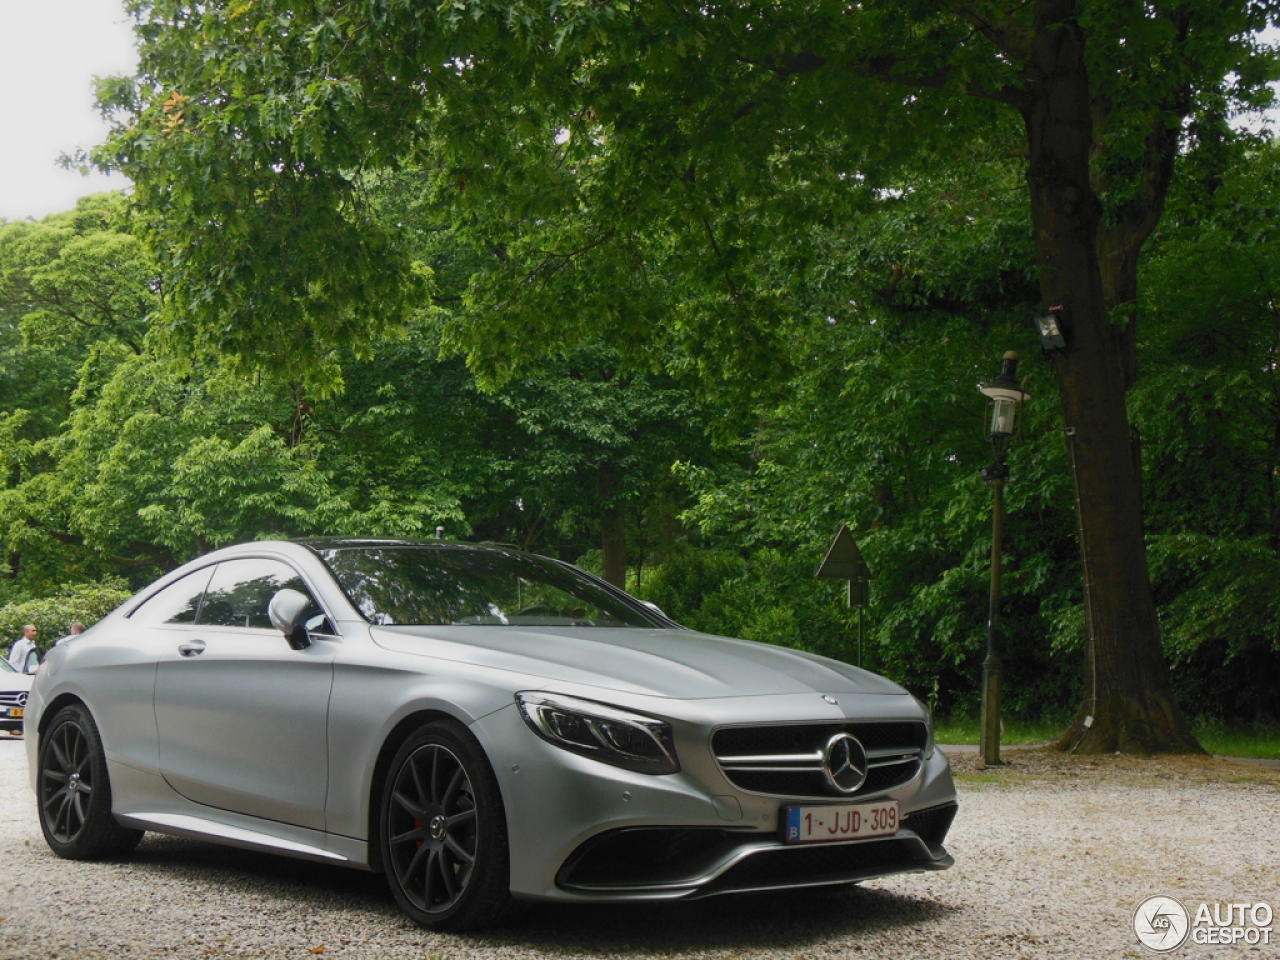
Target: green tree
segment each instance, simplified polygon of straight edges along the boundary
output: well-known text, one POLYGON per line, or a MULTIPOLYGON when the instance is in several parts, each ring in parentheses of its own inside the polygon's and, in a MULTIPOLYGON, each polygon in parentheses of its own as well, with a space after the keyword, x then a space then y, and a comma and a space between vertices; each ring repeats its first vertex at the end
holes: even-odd
POLYGON ((51 441, 62 429, 87 368, 100 381, 125 357, 138 355, 157 301, 158 272, 153 261, 133 234, 126 199, 117 193, 82 198, 75 210, 46 217, 39 222, 23 221, 0 225, 0 453, 5 459, 0 479, 0 536, 8 569, 7 585, 20 597, 45 585, 98 576, 104 569, 60 529, 51 535, 48 509, 58 485, 53 474, 57 459, 51 441))
POLYGON ((1280 488, 1280 385, 1275 361, 1280 344, 1280 152, 1274 142, 1203 165, 1175 194, 1144 275, 1151 311, 1160 313, 1163 323, 1145 326, 1146 371, 1134 393, 1134 414, 1141 431, 1153 568, 1166 639, 1183 699, 1198 713, 1232 719, 1261 720, 1275 715, 1274 688, 1280 677, 1280 488))
POLYGON ((158 304, 159 277, 155 264, 132 231, 126 198, 121 194, 100 194, 80 200, 75 211, 49 216, 39 222, 21 221, 0 226, 0 314, 19 324, 29 341, 42 341, 59 352, 76 354, 94 342, 113 338, 138 354, 150 319, 158 304))
POLYGON ((1023 151, 1041 307, 1064 306, 1068 346, 1053 359, 1082 537, 1090 663, 1082 708, 1064 743, 1085 751, 1196 749, 1169 691, 1146 560, 1138 470, 1125 403, 1136 372, 1137 263, 1165 204, 1187 119, 1265 103, 1275 60, 1254 35, 1280 15, 1274 2, 1049 0, 1003 4, 804 1, 768 5, 458 1, 432 8, 383 0, 334 5, 271 0, 214 6, 169 0, 133 0, 143 44, 139 76, 105 90, 104 103, 126 116, 101 159, 128 171, 152 217, 156 250, 173 285, 173 316, 198 344, 315 367, 325 342, 364 343, 400 318, 417 274, 393 224, 372 217, 361 172, 420 162, 496 265, 473 282, 453 343, 492 376, 509 377, 532 351, 516 344, 563 347, 604 331, 610 344, 642 355, 652 339, 704 374, 729 374, 749 394, 776 384, 792 321, 784 291, 760 286, 757 260, 776 243, 803 243, 815 217, 847 215, 879 190, 909 188, 913 156, 1023 151))
MULTIPOLYGON (((585 349, 560 366, 517 380, 497 396, 482 393, 458 358, 439 360, 438 311, 423 310, 404 323, 398 336, 369 343, 364 358, 337 347, 326 352, 313 390, 269 370, 248 371, 217 357, 173 354, 166 329, 151 322, 158 300, 155 265, 131 233, 123 197, 102 195, 71 214, 0 227, 0 300, 12 371, 38 370, 31 384, 16 383, 0 408, 0 447, 9 462, 8 482, 0 494, 0 517, 12 572, 25 572, 20 597, 39 592, 66 577, 106 568, 128 573, 136 582, 224 543, 266 535, 348 533, 429 536, 441 525, 452 535, 514 540, 574 558, 603 543, 606 573, 624 581, 628 521, 637 526, 653 491, 671 487, 668 467, 677 456, 700 462, 706 445, 702 413, 686 392, 661 377, 618 374, 616 359, 601 349, 585 349)), ((449 277, 465 272, 465 258, 435 237, 422 236, 417 245, 449 277)), ((383 189, 381 202, 396 203, 395 189, 383 189)))
MULTIPOLYGON (((954 182, 892 202, 874 223, 866 219, 843 238, 862 261, 896 262, 901 268, 891 297, 886 291, 874 308, 838 310, 804 344, 805 369, 793 383, 794 395, 768 409, 747 445, 740 470, 683 470, 697 502, 685 515, 713 544, 755 554, 776 551, 809 559, 803 572, 810 578, 836 527, 848 524, 874 572, 865 626, 866 662, 946 710, 972 711, 985 640, 991 533, 991 495, 978 478, 978 468, 990 462, 982 403, 974 384, 991 375, 991 357, 1030 336, 1023 323, 1032 293, 1016 278, 1031 242, 1023 233, 1007 234, 1009 209, 989 208, 987 221, 967 222, 967 236, 912 236, 913 223, 942 220, 954 182)), ((1006 705, 1015 712, 1065 711, 1067 694, 1076 692, 1081 628, 1079 575, 1065 459, 1039 391, 1048 377, 1032 379, 1026 436, 1010 453, 1014 482, 1008 487, 1002 623, 1006 705)), ((810 603, 805 641, 809 649, 849 651, 858 614, 829 608, 844 599, 835 584, 822 584, 828 603, 810 603)), ((857 284, 873 299, 873 272, 845 277, 838 288, 857 284)), ((774 594, 773 606, 783 610, 790 601, 774 594)))
POLYGON ((690 394, 663 376, 619 374, 617 357, 597 347, 582 349, 562 362, 550 362, 541 374, 512 381, 496 394, 496 399, 513 413, 516 425, 524 436, 516 469, 523 510, 534 512, 565 533, 587 525, 599 534, 602 577, 616 585, 625 587, 628 564, 628 525, 649 505, 661 502, 664 489, 670 487, 670 470, 677 460, 704 462, 710 457, 706 415, 690 394))
POLYGON ((412 336, 380 344, 375 356, 363 361, 347 355, 326 360, 342 376, 343 389, 326 396, 311 395, 299 384, 264 372, 253 376, 217 358, 198 363, 153 350, 124 361, 97 383, 88 364, 65 432, 48 440, 57 467, 30 487, 29 512, 49 519, 49 536, 70 536, 119 565, 166 569, 197 554, 228 543, 268 536, 339 535, 429 536, 442 524, 454 536, 467 536, 494 505, 510 497, 512 443, 500 439, 514 428, 500 403, 479 393, 459 361, 436 362, 431 337, 412 336))

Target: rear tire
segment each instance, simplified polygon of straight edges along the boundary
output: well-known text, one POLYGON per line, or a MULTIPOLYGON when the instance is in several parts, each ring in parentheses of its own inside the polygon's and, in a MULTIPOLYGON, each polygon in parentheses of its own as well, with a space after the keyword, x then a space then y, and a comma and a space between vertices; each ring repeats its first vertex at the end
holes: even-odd
POLYGON ((399 905, 416 923, 433 930, 454 932, 492 925, 506 912, 512 902, 509 890, 509 852, 505 815, 497 779, 478 742, 462 726, 442 720, 421 726, 401 745, 391 764, 382 794, 380 814, 380 847, 387 880, 399 905))
POLYGON ((92 860, 123 856, 134 849, 143 836, 143 831, 124 827, 112 815, 112 799, 105 754, 96 724, 86 707, 77 704, 65 708, 58 713, 41 737, 38 756, 40 774, 38 796, 41 829, 49 846, 59 857, 76 860, 92 860))

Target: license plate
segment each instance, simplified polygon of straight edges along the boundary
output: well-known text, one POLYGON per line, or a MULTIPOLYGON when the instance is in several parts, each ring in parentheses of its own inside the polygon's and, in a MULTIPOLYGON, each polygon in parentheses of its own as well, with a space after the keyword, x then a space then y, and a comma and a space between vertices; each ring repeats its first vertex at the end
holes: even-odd
POLYGON ((9 718, 22 718, 24 715, 24 708, 9 708, 9 718))
POLYGON ((832 805, 788 807, 783 809, 783 841, 791 843, 824 842, 857 839, 895 834, 898 830, 899 806, 898 801, 884 801, 877 803, 850 805, 832 805))

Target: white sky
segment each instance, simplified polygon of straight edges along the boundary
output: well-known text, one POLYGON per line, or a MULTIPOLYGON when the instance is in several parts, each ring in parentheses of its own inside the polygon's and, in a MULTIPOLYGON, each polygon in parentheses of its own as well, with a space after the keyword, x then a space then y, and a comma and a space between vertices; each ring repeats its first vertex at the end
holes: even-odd
POLYGON ((94 108, 92 77, 133 73, 136 62, 133 37, 121 0, 0 0, 0 218, 19 219, 72 209, 80 196, 129 186, 121 174, 81 176, 77 171, 63 169, 56 163, 59 155, 99 144, 105 137, 107 127, 94 108))

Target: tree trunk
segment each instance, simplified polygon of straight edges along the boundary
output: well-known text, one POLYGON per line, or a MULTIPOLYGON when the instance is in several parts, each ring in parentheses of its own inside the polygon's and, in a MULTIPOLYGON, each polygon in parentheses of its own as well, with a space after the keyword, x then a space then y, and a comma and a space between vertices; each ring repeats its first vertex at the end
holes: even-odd
POLYGON ((1141 477, 1126 410, 1126 393, 1132 374, 1131 334, 1111 324, 1099 256, 1101 204, 1090 180, 1092 133, 1090 88, 1084 60, 1084 34, 1072 18, 1074 4, 1068 0, 1046 0, 1039 5, 1031 67, 1032 83, 1017 103, 1026 125, 1030 158, 1028 174, 1042 298, 1046 306, 1065 306, 1063 324, 1067 345, 1054 359, 1076 503, 1083 567, 1088 637, 1084 703, 1060 746, 1082 752, 1200 752, 1176 704, 1163 655, 1146 558, 1141 501, 1141 477))
POLYGON ((626 519, 623 511, 615 496, 616 476, 612 464, 600 463, 597 476, 597 490, 602 503, 600 515, 603 561, 603 579, 617 587, 625 589, 627 565, 626 534, 626 519))

